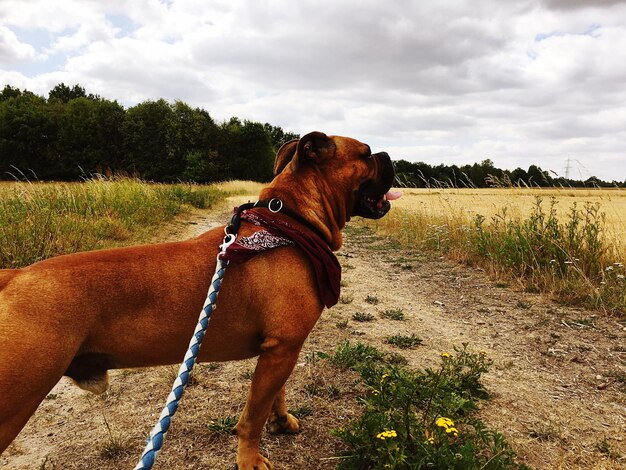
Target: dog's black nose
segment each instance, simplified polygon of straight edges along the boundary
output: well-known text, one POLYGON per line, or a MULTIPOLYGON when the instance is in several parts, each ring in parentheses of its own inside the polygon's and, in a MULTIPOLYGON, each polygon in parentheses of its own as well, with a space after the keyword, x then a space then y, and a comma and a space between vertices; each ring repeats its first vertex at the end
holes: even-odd
POLYGON ((395 177, 395 170, 393 164, 389 155, 385 152, 380 152, 374 155, 374 156, 379 163, 381 181, 389 187, 392 185, 395 177))

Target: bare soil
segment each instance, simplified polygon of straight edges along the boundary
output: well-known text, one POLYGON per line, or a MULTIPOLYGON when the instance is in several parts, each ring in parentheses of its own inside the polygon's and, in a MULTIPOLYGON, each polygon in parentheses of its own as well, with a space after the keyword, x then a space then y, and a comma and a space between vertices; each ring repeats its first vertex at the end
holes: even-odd
MULTIPOLYGON (((518 461, 538 469, 626 469, 626 323, 600 313, 559 305, 537 294, 524 293, 490 280, 483 271, 414 251, 404 250, 357 224, 346 230, 345 245, 338 254, 343 267, 342 298, 338 305, 324 312, 304 347, 298 364, 288 383, 287 395, 291 408, 302 417, 303 432, 296 436, 263 435, 263 451, 279 469, 333 469, 342 444, 328 432, 358 415, 356 375, 339 371, 323 360, 314 360, 316 350, 331 353, 343 338, 368 343, 384 351, 402 353, 414 368, 437 365, 440 353, 467 342, 471 350, 488 352, 495 365, 483 379, 492 399, 484 402, 480 414, 487 424, 503 433, 518 453, 518 461), (388 335, 416 333, 424 343, 413 350, 398 350, 384 342, 388 335), (405 321, 384 319, 382 311, 401 308, 405 321), (358 322, 351 317, 357 312, 374 314, 374 321, 358 322)), ((0 458, 1 469, 116 469, 133 467, 141 453, 147 435, 157 419, 176 373, 177 365, 149 369, 112 371, 110 391, 98 397, 76 388, 65 378, 53 389, 23 431, 0 458)), ((228 433, 230 418, 236 418, 242 410, 255 360, 197 366, 155 466, 164 469, 233 468, 237 438, 228 433)), ((242 202, 240 197, 209 213, 196 212, 170 225, 158 240, 187 238, 227 221, 228 208, 242 202)))

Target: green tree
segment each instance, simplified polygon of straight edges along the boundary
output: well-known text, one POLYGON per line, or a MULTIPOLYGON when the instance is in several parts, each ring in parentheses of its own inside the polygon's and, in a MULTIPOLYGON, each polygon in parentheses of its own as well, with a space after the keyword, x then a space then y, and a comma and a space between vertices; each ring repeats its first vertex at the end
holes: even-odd
POLYGON ((274 126, 269 123, 264 123, 263 127, 269 138, 275 152, 286 142, 291 141, 289 140, 299 139, 301 135, 291 132, 285 132, 282 128, 278 126, 274 126))
POLYGON ((104 173, 123 170, 121 165, 122 137, 121 131, 124 120, 124 108, 116 102, 99 99, 95 100, 84 97, 69 100, 63 107, 63 111, 59 121, 57 139, 55 147, 59 155, 58 179, 75 179, 83 175, 90 175, 94 173, 104 173))
POLYGON ((535 186, 541 186, 543 187, 552 185, 552 179, 548 173, 544 171, 539 167, 535 165, 530 165, 527 174, 527 184, 535 186))
POLYGON ((521 168, 517 167, 519 168, 517 168, 511 172, 510 178, 513 184, 516 185, 522 185, 527 184, 528 178, 527 172, 521 168))
MULTIPOLYGON (((58 100, 64 103, 66 103, 74 99, 85 97, 87 97, 87 95, 84 88, 77 84, 71 88, 63 83, 59 83, 51 90, 50 90, 48 99, 49 101, 58 100)), ((95 97, 93 95, 89 95, 89 98, 93 99, 95 97)))
POLYGON ((6 101, 10 98, 14 98, 19 96, 21 95, 21 91, 17 88, 15 88, 9 85, 6 85, 0 93, 0 102, 2 102, 6 101))
POLYGON ((30 178, 50 178, 58 161, 58 156, 54 151, 53 145, 56 138, 56 121, 44 98, 27 91, 25 91, 0 101, 0 174, 6 177, 22 172, 30 178))
POLYGON ((182 159, 185 163, 184 169, 181 175, 182 179, 197 182, 208 182, 217 179, 217 153, 216 149, 219 129, 207 111, 197 108, 193 109, 182 101, 176 101, 173 108, 176 119, 175 123, 176 131, 175 135, 176 143, 176 160, 182 159))
POLYGON ((176 117, 171 105, 161 98, 157 101, 145 101, 127 110, 123 126, 124 142, 124 167, 132 174, 136 174, 148 180, 161 181, 175 181, 182 173, 186 164, 184 156, 177 152, 176 125, 176 117))
POLYGON ((218 144, 220 175, 221 180, 226 178, 259 181, 270 181, 273 176, 273 164, 275 152, 269 137, 261 123, 249 121, 243 123, 237 118, 232 118, 227 122, 223 123, 220 129, 220 136, 218 144))

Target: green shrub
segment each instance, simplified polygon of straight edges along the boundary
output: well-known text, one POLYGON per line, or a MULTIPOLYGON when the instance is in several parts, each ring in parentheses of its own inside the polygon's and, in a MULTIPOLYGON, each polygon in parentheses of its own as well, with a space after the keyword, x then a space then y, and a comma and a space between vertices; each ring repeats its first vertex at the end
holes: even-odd
MULTIPOLYGON (((353 367, 360 373, 366 391, 360 399, 364 409, 361 417, 332 432, 343 441, 346 449, 341 453, 338 468, 346 470, 377 469, 504 469, 525 468, 515 463, 515 454, 501 434, 487 428, 475 415, 478 400, 488 396, 480 381, 481 375, 487 371, 492 362, 482 353, 476 354, 469 352, 465 344, 452 354, 443 353, 440 368, 413 371, 405 368, 382 364, 376 360, 363 360, 353 367)), ((376 357, 367 346, 357 345, 352 349, 369 350, 367 357, 376 357)))
POLYGON ((530 216, 522 220, 508 218, 505 210, 486 225, 485 218, 479 215, 475 218, 474 245, 478 255, 490 260, 494 269, 509 273, 524 279, 531 291, 553 291, 562 299, 575 303, 585 303, 617 312, 626 310, 626 268, 622 262, 606 263, 616 256, 611 253, 605 235, 605 216, 599 210, 599 204, 586 203, 581 210, 574 202, 566 221, 560 222, 557 217, 555 197, 551 198, 548 210, 544 210, 543 198, 537 197, 530 216))

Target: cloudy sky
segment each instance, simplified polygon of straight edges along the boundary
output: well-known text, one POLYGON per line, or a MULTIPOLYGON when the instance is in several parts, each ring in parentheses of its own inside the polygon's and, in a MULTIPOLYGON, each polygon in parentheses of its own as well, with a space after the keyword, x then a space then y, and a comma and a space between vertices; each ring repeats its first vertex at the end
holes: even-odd
POLYGON ((608 0, 467 0, 330 1, 320 0, 241 1, 237 0, 0 0, 0 87, 7 83, 45 96, 56 83, 81 84, 88 91, 130 106, 147 99, 181 100, 209 111, 217 121, 233 116, 275 124, 300 134, 313 130, 356 137, 378 150, 386 150, 396 159, 460 165, 491 158, 497 166, 512 169, 534 163, 563 175, 569 158, 572 178, 626 179, 626 1, 608 0))

